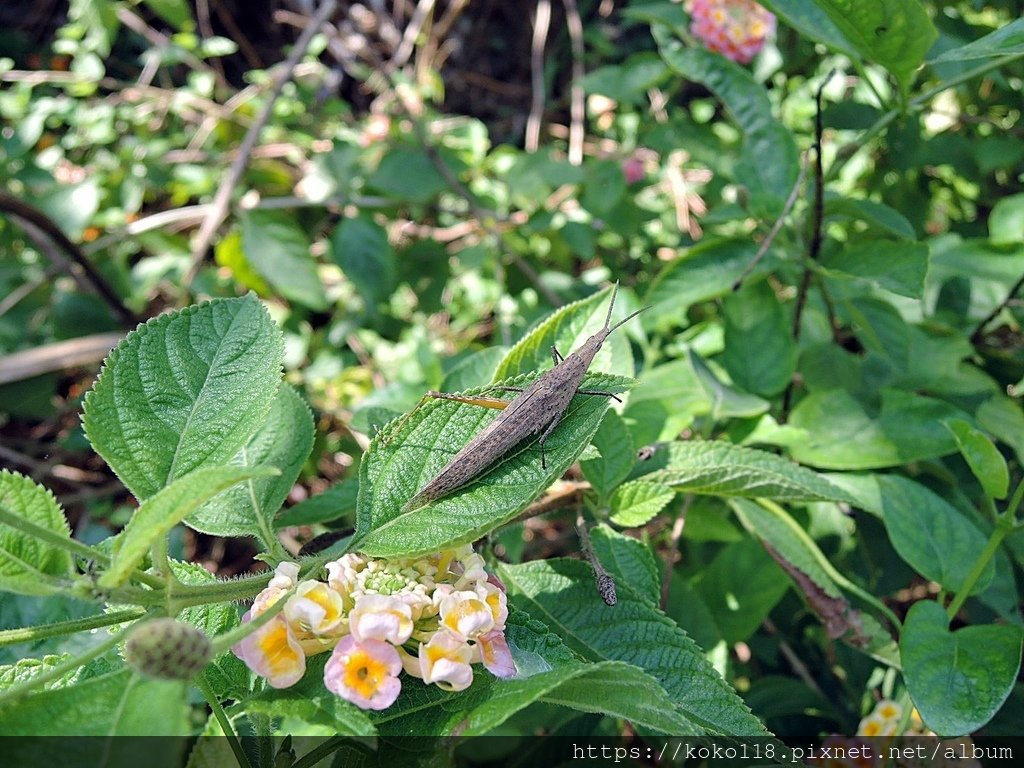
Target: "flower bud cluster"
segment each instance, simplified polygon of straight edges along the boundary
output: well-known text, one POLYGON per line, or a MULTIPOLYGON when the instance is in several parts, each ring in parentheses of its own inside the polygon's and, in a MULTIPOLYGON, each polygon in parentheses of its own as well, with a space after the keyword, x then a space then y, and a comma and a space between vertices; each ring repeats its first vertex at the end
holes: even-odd
POLYGON ((504 634, 508 610, 504 587, 484 570, 483 559, 468 545, 419 559, 387 560, 351 553, 327 564, 328 580, 299 580, 299 565, 287 562, 280 563, 267 587, 255 599, 242 621, 255 619, 281 599, 287 599, 281 611, 234 647, 234 653, 271 686, 285 689, 304 677, 307 657, 331 650, 323 675, 326 688, 363 709, 385 709, 395 701, 401 689, 400 672, 451 691, 463 690, 473 682, 473 665, 480 663, 497 677, 512 677, 516 671, 504 634))
POLYGON ((691 17, 690 32, 703 42, 707 48, 745 65, 763 48, 766 38, 774 33, 776 22, 775 16, 753 0, 686 0, 684 7, 691 17))

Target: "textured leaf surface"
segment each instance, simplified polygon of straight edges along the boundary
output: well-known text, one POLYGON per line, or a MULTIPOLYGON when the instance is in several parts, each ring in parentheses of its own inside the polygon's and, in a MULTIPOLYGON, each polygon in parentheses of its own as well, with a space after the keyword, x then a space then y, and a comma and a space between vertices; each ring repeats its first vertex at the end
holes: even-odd
POLYGON ((965 61, 998 56, 1020 54, 1024 53, 1024 19, 1016 19, 983 37, 963 46, 945 52, 928 63, 934 64, 948 62, 965 61))
POLYGON ((613 410, 608 410, 591 442, 600 452, 600 458, 581 461, 581 470, 601 499, 606 498, 611 491, 628 476, 636 460, 635 449, 629 432, 621 417, 613 410))
POLYGON ((767 498, 783 501, 848 501, 852 498, 846 492, 818 474, 786 459, 767 452, 735 445, 722 441, 688 441, 671 443, 667 446, 666 467, 644 476, 671 486, 678 491, 728 497, 767 498))
POLYGON ((751 393, 768 397, 781 393, 789 383, 796 365, 796 346, 789 329, 792 323, 782 305, 766 282, 746 284, 743 290, 727 297, 723 302, 725 338, 721 361, 735 385, 751 393))
POLYGON ((282 346, 280 334, 260 302, 252 294, 243 298, 216 300, 155 318, 131 333, 109 356, 94 387, 85 399, 83 422, 90 443, 140 501, 150 497, 167 484, 199 467, 228 463, 263 422, 277 392, 281 374, 282 346))
POLYGON ((503 567, 500 574, 516 606, 542 620, 575 651, 591 661, 615 659, 628 662, 647 671, 664 686, 677 710, 689 720, 710 733, 734 735, 765 735, 764 727, 706 660, 702 651, 678 626, 627 584, 618 584, 618 603, 613 608, 605 605, 594 588, 591 569, 583 562, 567 560, 551 560, 503 567))
POLYGON ((918 299, 922 298, 928 266, 929 247, 923 243, 892 240, 873 240, 849 244, 825 262, 826 272, 837 277, 848 277, 903 296, 918 299))
MULTIPOLYGON (((512 347, 499 365, 494 375, 495 381, 552 367, 551 347, 555 346, 562 355, 567 356, 603 327, 613 289, 609 288, 579 301, 563 306, 534 328, 519 342, 512 347)), ((632 357, 623 327, 607 338, 591 365, 590 371, 629 376, 634 374, 632 357)), ((611 321, 613 326, 616 318, 626 317, 623 297, 617 298, 617 309, 611 321)))
POLYGON ((675 493, 669 486, 645 478, 625 483, 614 490, 610 502, 611 511, 610 518, 617 525, 628 527, 643 525, 655 516, 674 499, 675 493))
POLYGON ((140 563, 157 539, 161 538, 203 503, 220 492, 242 481, 252 478, 267 477, 277 472, 275 468, 255 467, 205 467, 177 480, 143 503, 134 514, 122 533, 110 569, 99 578, 99 584, 104 587, 113 587, 122 583, 128 576, 131 570, 140 563))
POLYGON ((971 732, 985 725, 995 714, 1012 691, 1020 667, 1023 632, 1018 625, 975 625, 950 632, 948 616, 941 606, 926 599, 912 606, 905 622, 900 644, 904 673, 909 693, 925 724, 941 736, 956 736, 971 732))
MULTIPOLYGON (((31 535, 0 522, 0 589, 27 595, 45 595, 54 593, 58 588, 47 577, 69 577, 74 571, 72 559, 69 553, 37 539, 31 535)), ((21 474, 0 469, 0 508, 4 513, 15 516, 63 537, 70 537, 70 530, 64 515, 52 493, 21 474)))
MULTIPOLYGON (((187 735, 190 731, 185 683, 144 679, 124 668, 63 687, 34 694, 13 705, 0 706, 0 733, 7 735, 68 736, 122 736, 187 735)), ((13 757, 5 748, 5 760, 13 757)), ((161 761, 159 765, 181 764, 161 761)))
POLYGON ((290 385, 282 384, 269 413, 254 435, 232 460, 230 465, 242 467, 266 466, 275 467, 281 474, 246 481, 218 495, 198 509, 186 521, 191 527, 209 534, 223 536, 256 536, 267 547, 275 540, 273 519, 283 504, 313 446, 314 428, 312 414, 304 401, 290 385))
MULTIPOLYGON (((564 473, 589 443, 608 407, 607 398, 579 395, 574 398, 561 421, 545 444, 546 469, 541 466, 541 456, 535 440, 527 440, 517 446, 510 446, 507 455, 465 487, 416 510, 402 511, 404 504, 445 466, 454 454, 501 412, 496 410, 449 400, 430 400, 405 421, 384 428, 373 441, 360 466, 360 483, 357 518, 357 548, 371 555, 396 557, 422 554, 456 544, 473 541, 519 514, 530 502, 564 473)), ((624 378, 599 374, 585 377, 585 388, 611 392, 624 392, 631 382, 624 378)), ((527 386, 535 377, 525 376, 501 382, 510 386, 527 386)), ((470 393, 489 391, 484 387, 470 393)))

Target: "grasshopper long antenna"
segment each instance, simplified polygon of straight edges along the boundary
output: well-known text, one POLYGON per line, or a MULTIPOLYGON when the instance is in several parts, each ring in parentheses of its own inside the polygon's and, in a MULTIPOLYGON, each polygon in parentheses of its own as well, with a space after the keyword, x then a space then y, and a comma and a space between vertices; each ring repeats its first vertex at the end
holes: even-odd
POLYGON ((642 312, 650 308, 650 306, 646 306, 636 310, 620 321, 615 326, 609 327, 610 320, 612 313, 619 286, 619 282, 616 282, 607 313, 604 328, 606 332, 605 336, 609 335, 616 329, 635 317, 642 312))
MULTIPOLYGON (((646 306, 638 309, 631 313, 625 318, 617 323, 607 330, 609 335, 615 330, 629 321, 641 313, 651 308, 651 306, 646 306)), ((606 326, 607 328, 607 321, 606 326)))

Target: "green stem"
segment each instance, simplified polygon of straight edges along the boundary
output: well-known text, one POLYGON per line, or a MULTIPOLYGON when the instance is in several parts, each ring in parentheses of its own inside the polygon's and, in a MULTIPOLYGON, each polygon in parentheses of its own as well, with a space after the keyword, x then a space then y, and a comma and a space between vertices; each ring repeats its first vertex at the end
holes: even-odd
POLYGON ((1012 520, 1015 519, 1018 510, 1024 498, 1024 479, 1022 479, 1015 490, 1003 514, 1012 520))
POLYGON ((46 683, 51 682, 101 656, 119 644, 135 624, 112 636, 85 652, 17 684, 13 685, 0 693, 0 708, 11 706, 26 696, 38 690, 42 690, 46 683))
MULTIPOLYGON (((111 561, 109 556, 91 546, 86 545, 70 537, 43 527, 0 507, 0 522, 35 538, 54 547, 96 562, 103 566, 109 565, 111 561)), ((132 575, 136 580, 155 589, 161 589, 165 586, 164 581, 153 575, 136 570, 132 575)))
POLYGON ((230 746, 240 768, 251 768, 250 763, 215 692, 201 673, 194 681, 196 686, 207 700, 214 716, 217 720, 230 746))
MULTIPOLYGON (((196 585, 176 585, 172 587, 171 600, 176 609, 211 603, 249 600, 257 595, 267 584, 272 575, 268 572, 258 574, 229 581, 219 581, 208 584, 196 585)), ((329 555, 300 561, 300 575, 306 577, 322 568, 325 563, 337 556, 329 555)))
POLYGON ((118 624, 140 618, 146 614, 145 610, 137 608, 123 610, 84 618, 36 626, 0 631, 0 647, 24 642, 28 642, 60 636, 118 624))
POLYGON ((896 615, 883 603, 838 572, 820 550, 811 538, 782 507, 768 499, 757 499, 758 504, 771 512, 790 529, 812 555, 817 563, 838 586, 857 596, 887 618, 894 628, 900 631, 901 623, 896 615))
POLYGON ((980 578, 987 564, 994 556, 1006 535, 1012 531, 1013 527, 1012 518, 1005 516, 998 519, 985 548, 976 560, 968 576, 947 608, 947 615, 952 619, 958 612, 971 593, 974 586, 980 578))
POLYGON ((838 150, 835 161, 826 175, 826 181, 833 181, 847 162, 869 143, 871 139, 880 133, 890 124, 903 114, 921 107, 929 102, 940 93, 970 80, 989 71, 1000 68, 1024 56, 1024 52, 990 60, 945 81, 913 98, 902 108, 891 109, 865 130, 861 136, 845 145, 838 150))
MULTIPOLYGON (((328 739, 311 750, 296 761, 291 768, 312 768, 325 758, 343 747, 347 741, 346 737, 336 736, 328 739)), ((365 748, 357 742, 350 742, 358 748, 365 748)))

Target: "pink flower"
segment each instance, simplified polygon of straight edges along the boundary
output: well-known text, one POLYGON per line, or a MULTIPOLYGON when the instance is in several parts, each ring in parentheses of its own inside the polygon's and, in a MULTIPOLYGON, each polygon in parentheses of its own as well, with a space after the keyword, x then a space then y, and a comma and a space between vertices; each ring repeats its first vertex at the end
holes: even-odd
POLYGON ((401 689, 401 683, 398 676, 403 666, 395 648, 386 642, 371 640, 360 642, 350 635, 341 640, 334 649, 324 671, 324 682, 326 687, 337 695, 363 709, 383 710, 390 706, 397 698, 401 689))
POLYGON ((479 638, 475 649, 485 667, 496 677, 504 679, 514 677, 517 671, 510 649, 502 631, 495 630, 479 638))
POLYGON ((690 32, 703 42, 707 48, 740 63, 748 63, 763 48, 766 38, 775 32, 776 21, 774 15, 752 0, 686 0, 685 7, 691 17, 690 32))
MULTIPOLYGON (((255 673, 265 678, 270 686, 276 688, 286 688, 296 683, 306 671, 305 654, 302 649, 283 615, 278 614, 263 626, 247 636, 232 648, 233 653, 240 659, 255 673)), ((247 613, 243 618, 243 623, 249 620, 251 614, 247 613)))
POLYGON ((462 691, 472 683, 473 673, 470 664, 472 656, 472 649, 466 642, 446 631, 442 630, 435 633, 427 644, 421 644, 419 650, 420 675, 425 682, 437 684, 440 688, 450 691, 462 691))
POLYGON ((396 645, 401 645, 409 639, 414 627, 411 607, 408 603, 396 597, 372 594, 365 594, 358 599, 349 617, 351 633, 360 642, 372 640, 383 641, 396 645))

